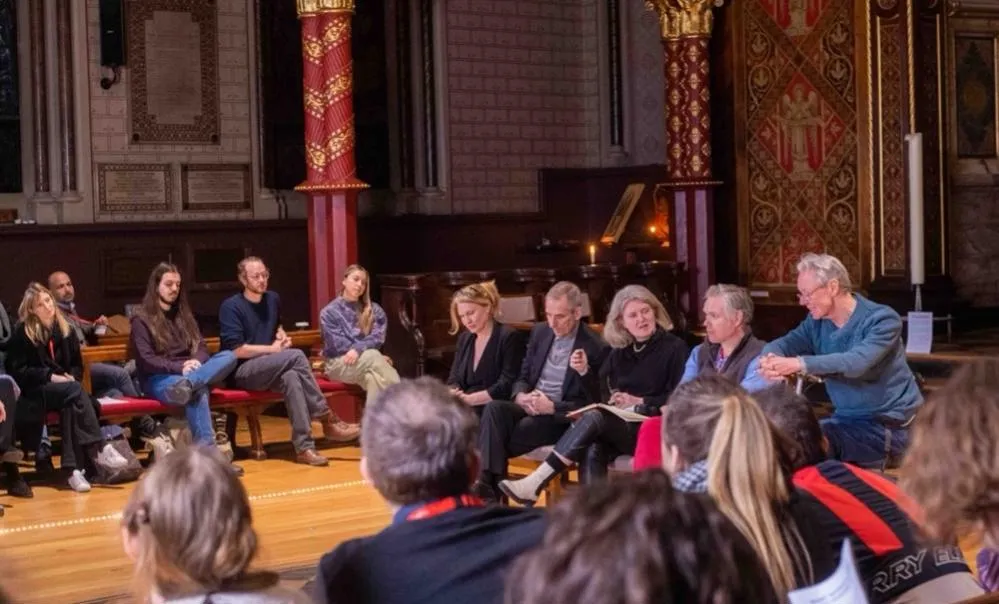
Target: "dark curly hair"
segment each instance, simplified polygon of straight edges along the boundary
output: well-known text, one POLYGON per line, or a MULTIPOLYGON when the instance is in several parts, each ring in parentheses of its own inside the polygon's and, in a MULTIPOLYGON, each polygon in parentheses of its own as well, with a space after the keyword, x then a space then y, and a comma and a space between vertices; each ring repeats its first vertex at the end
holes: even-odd
POLYGON ((553 508, 542 545, 521 557, 510 572, 506 594, 506 604, 646 604, 652 602, 664 604, 723 604, 775 602, 768 576, 751 546, 707 496, 675 492, 666 473, 655 469, 595 484, 553 508))

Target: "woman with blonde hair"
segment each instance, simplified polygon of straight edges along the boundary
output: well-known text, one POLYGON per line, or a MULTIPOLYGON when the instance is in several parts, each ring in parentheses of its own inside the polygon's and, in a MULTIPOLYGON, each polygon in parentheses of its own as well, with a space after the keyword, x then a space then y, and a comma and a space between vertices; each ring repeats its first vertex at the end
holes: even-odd
MULTIPOLYGON (((631 284, 619 290, 613 299, 602 335, 612 349, 599 372, 603 399, 607 404, 645 416, 659 415, 661 408, 682 377, 688 348, 685 342, 668 331, 674 326, 662 304, 646 287, 631 284)), ((641 422, 628 422, 604 409, 592 409, 582 414, 568 431, 563 434, 544 463, 530 475, 518 481, 502 480, 498 486, 510 498, 524 505, 533 505, 546 485, 562 472, 585 460, 583 479, 590 480, 605 477, 608 463, 617 455, 631 455, 634 451, 641 422)))
POLYGON ((258 543, 246 492, 218 451, 210 447, 194 446, 178 450, 156 463, 134 490, 123 512, 121 526, 124 550, 135 565, 134 583, 137 597, 154 603, 179 602, 194 604, 290 604, 309 601, 305 595, 280 589, 277 574, 251 571, 250 565, 257 552, 258 543))
POLYGON ((97 404, 81 386, 83 368, 79 342, 74 331, 61 313, 48 289, 38 283, 31 283, 25 293, 18 311, 19 319, 7 349, 6 370, 16 381, 23 392, 17 411, 19 425, 39 426, 38 435, 49 411, 59 411, 62 440, 62 469, 68 473, 69 486, 78 493, 91 490, 84 473, 96 474, 98 467, 113 471, 125 468, 129 461, 104 440, 98 421, 97 404))
POLYGON ((790 480, 789 447, 748 393, 728 379, 717 375, 696 378, 677 387, 664 410, 662 441, 664 467, 671 476, 674 488, 684 492, 707 493, 750 543, 762 562, 779 601, 786 601, 788 592, 826 578, 835 568, 835 556, 818 518, 797 495, 790 480))
POLYGON ((462 326, 467 330, 459 335, 456 348, 456 353, 447 382, 453 394, 478 411, 491 400, 505 400, 510 398, 513 384, 518 377, 525 352, 526 339, 523 333, 501 323, 496 320, 500 297, 494 282, 490 281, 465 286, 453 294, 450 305, 451 327, 449 333, 454 336, 462 326))
POLYGON ((355 264, 347 267, 340 295, 323 308, 320 314, 320 324, 326 360, 325 373, 330 379, 360 385, 366 392, 366 399, 369 404, 379 392, 388 386, 401 381, 398 373, 379 350, 385 343, 387 318, 382 308, 370 299, 369 274, 362 266, 355 264))

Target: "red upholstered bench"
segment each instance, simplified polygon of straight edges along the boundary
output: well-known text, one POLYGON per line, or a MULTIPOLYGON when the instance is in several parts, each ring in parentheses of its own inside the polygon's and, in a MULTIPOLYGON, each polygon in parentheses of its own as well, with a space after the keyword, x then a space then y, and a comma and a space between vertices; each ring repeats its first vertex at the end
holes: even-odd
MULTIPOLYGON (((273 392, 260 392, 218 388, 212 388, 210 403, 211 409, 230 411, 247 420, 251 441, 250 456, 257 460, 266 459, 259 416, 269 406, 283 401, 281 395, 273 392)), ((327 399, 329 407, 344 421, 358 422, 363 408, 364 390, 357 386, 327 379, 321 372, 316 372, 317 382, 327 399)), ((124 420, 147 414, 182 414, 182 408, 165 405, 153 399, 124 397, 120 402, 101 403, 102 418, 124 420)), ((82 351, 84 370, 82 385, 87 391, 91 391, 90 364, 97 362, 122 362, 128 359, 127 344, 116 344, 107 346, 85 347, 82 351)), ((301 330, 288 332, 294 346, 308 350, 321 343, 321 336, 317 330, 301 330)), ((206 343, 210 352, 216 352, 219 348, 218 338, 207 338, 206 343)), ((49 423, 59 423, 59 413, 50 413, 47 419, 49 423)))

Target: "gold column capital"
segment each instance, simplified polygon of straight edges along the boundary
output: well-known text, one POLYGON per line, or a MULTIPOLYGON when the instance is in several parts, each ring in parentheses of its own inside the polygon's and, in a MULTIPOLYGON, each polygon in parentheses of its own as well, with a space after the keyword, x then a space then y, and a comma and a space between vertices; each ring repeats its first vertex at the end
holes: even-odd
POLYGON ((299 18, 304 17, 327 13, 349 13, 353 14, 355 11, 355 0, 296 0, 297 4, 297 10, 299 18))
POLYGON ((659 15, 661 34, 662 39, 666 40, 689 36, 710 36, 712 31, 713 23, 712 7, 723 4, 718 0, 645 0, 645 5, 647 9, 656 11, 659 15))

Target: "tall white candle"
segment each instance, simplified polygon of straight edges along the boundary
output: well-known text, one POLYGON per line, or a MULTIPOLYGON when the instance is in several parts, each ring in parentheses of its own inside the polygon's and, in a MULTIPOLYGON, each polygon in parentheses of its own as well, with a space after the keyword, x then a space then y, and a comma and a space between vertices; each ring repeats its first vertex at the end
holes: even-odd
POLYGON ((909 171, 908 175, 909 211, 909 230, 910 278, 913 285, 925 284, 924 208, 923 160, 922 133, 912 133, 905 136, 908 143, 908 159, 909 171))

